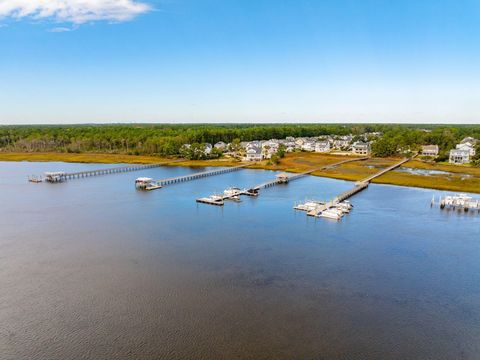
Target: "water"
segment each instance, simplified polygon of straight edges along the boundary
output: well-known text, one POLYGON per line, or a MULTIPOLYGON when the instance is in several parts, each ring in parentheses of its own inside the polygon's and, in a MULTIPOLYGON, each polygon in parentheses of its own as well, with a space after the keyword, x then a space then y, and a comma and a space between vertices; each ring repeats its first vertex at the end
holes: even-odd
POLYGON ((244 198, 241 203, 226 203, 224 208, 197 204, 193 199, 221 191, 229 186, 250 186, 274 177, 270 171, 244 170, 167 187, 150 192, 134 191, 134 178, 141 176, 162 178, 199 171, 194 169, 174 167, 74 180, 59 184, 29 184, 26 176, 49 170, 71 171, 98 168, 103 165, 49 163, 0 163, 0 359, 103 359, 107 358, 130 359, 187 358, 204 359, 283 359, 477 359, 480 349, 480 216, 430 208, 431 195, 444 195, 440 191, 373 185, 353 198, 354 210, 339 222, 310 218, 292 209, 294 202, 306 199, 328 199, 354 185, 348 182, 311 177, 264 190, 258 198, 244 198))
MULTIPOLYGON (((407 167, 400 167, 395 170, 395 171, 402 172, 404 172, 415 175, 422 175, 426 176, 435 175, 440 175, 445 176, 443 175, 449 176, 454 175, 456 174, 446 171, 439 170, 431 169, 433 170, 427 169, 419 169, 407 167)), ((464 175, 470 175, 468 174, 461 174, 464 175)))

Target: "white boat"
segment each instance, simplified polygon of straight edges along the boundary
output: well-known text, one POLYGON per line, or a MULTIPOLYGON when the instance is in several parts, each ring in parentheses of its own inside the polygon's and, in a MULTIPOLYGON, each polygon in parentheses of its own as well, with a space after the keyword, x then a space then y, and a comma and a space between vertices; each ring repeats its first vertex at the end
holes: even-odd
POLYGON ((325 210, 318 216, 322 217, 336 220, 340 220, 342 216, 342 212, 339 210, 334 208, 330 208, 330 209, 325 210))
POLYGON ((314 210, 320 205, 324 205, 324 202, 309 200, 305 202, 305 203, 294 206, 294 209, 308 212, 314 210))
POLYGON ((440 206, 442 209, 446 207, 458 208, 462 209, 463 208, 466 212, 470 209, 480 209, 480 201, 473 198, 463 193, 455 195, 450 195, 440 200, 440 206))
POLYGON ((236 196, 240 195, 241 191, 241 189, 236 187, 231 187, 225 190, 224 191, 224 195, 227 196, 236 196))
POLYGON ((349 213, 353 206, 347 201, 343 201, 345 202, 338 203, 335 207, 343 213, 349 213))

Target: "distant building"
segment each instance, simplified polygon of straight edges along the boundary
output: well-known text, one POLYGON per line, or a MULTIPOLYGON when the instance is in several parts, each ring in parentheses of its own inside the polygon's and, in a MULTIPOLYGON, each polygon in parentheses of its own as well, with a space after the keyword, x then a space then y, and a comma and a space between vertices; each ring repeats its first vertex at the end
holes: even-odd
POLYGON ((315 144, 315 152, 322 152, 320 153, 329 152, 330 150, 330 142, 328 141, 320 141, 315 144))
POLYGON ((221 142, 217 142, 214 146, 214 148, 224 151, 227 147, 227 144, 225 142, 219 141, 221 142))
POLYGON ((422 146, 421 155, 423 156, 427 156, 434 157, 438 156, 439 150, 439 149, 438 145, 424 145, 422 146))
POLYGON ((474 156, 475 154, 475 146, 473 143, 469 142, 461 142, 460 144, 456 145, 456 150, 459 150, 468 151, 470 156, 474 156))
POLYGON ((370 154, 371 148, 370 149, 370 144, 362 141, 358 141, 353 144, 352 149, 353 154, 360 155, 366 155, 370 154))
POLYGON ((333 147, 336 149, 345 149, 349 147, 351 142, 352 142, 352 136, 348 135, 346 136, 342 136, 337 138, 333 140, 333 147))
POLYGON ((463 139, 460 143, 461 144, 465 144, 467 143, 471 145, 471 146, 475 146, 477 144, 477 140, 475 138, 471 137, 467 137, 463 139))
POLYGON ((305 151, 313 151, 315 150, 315 146, 316 142, 311 140, 307 140, 303 142, 301 149, 305 151))
POLYGON ((249 161, 259 161, 263 160, 262 150, 260 147, 256 146, 249 146, 251 147, 247 147, 246 154, 246 160, 249 161))
POLYGON ((204 151, 206 155, 209 155, 211 153, 213 146, 212 148, 212 144, 208 143, 205 144, 205 149, 204 151))
POLYGON ((470 162, 470 152, 467 150, 457 149, 454 149, 450 150, 449 158, 449 162, 453 164, 465 164, 470 162))

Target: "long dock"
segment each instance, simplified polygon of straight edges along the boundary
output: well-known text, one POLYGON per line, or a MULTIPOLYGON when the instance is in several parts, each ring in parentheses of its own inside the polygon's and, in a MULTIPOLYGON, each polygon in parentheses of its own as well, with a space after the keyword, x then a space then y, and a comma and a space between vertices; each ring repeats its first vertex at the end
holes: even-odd
POLYGON ((184 161, 185 160, 180 159, 159 163, 153 164, 133 165, 111 168, 103 169, 89 170, 77 172, 46 172, 45 175, 44 180, 51 183, 61 182, 69 179, 82 178, 103 175, 120 173, 136 171, 158 167, 172 163, 184 161))
POLYGON ((388 172, 393 170, 399 167, 406 162, 411 160, 413 158, 405 158, 398 162, 362 180, 355 183, 355 187, 344 192, 338 195, 332 200, 324 204, 319 204, 316 208, 311 210, 307 212, 307 215, 317 217, 324 211, 331 208, 336 206, 340 203, 348 199, 358 193, 367 188, 372 180, 383 175, 388 172))
POLYGON ((263 188, 268 188, 280 184, 284 184, 311 174, 316 171, 324 170, 350 162, 367 160, 369 157, 364 157, 360 158, 355 158, 344 160, 331 164, 316 168, 311 169, 304 172, 290 175, 284 173, 277 175, 276 179, 257 185, 249 189, 249 190, 253 192, 257 192, 263 188))
POLYGON ((249 166, 249 164, 244 164, 236 166, 218 169, 207 171, 176 177, 157 180, 152 181, 151 183, 161 187, 172 184, 189 181, 201 178, 218 175, 231 172, 236 171, 249 166))

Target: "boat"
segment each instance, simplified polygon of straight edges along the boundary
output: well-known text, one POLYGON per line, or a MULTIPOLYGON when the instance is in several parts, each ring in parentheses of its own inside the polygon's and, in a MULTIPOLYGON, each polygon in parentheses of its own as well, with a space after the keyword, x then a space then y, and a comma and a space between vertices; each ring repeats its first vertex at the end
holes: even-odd
POLYGON ((343 213, 349 213, 353 207, 348 201, 343 201, 345 202, 341 202, 336 205, 336 209, 340 210, 343 213))
POLYGON ((224 204, 224 197, 219 195, 212 195, 208 197, 200 198, 196 199, 196 202, 201 203, 212 205, 223 206, 224 204))
POLYGON ((43 179, 40 177, 34 176, 34 175, 28 178, 29 183, 30 182, 35 183, 39 183, 43 182, 43 179))
POLYGON ((241 191, 241 189, 237 187, 231 187, 224 190, 224 196, 236 196, 240 195, 241 191))
POLYGON ((341 211, 336 209, 337 208, 331 208, 321 212, 319 216, 322 217, 330 219, 339 220, 340 220, 342 216, 342 212, 341 211))
POLYGON ((463 209, 464 211, 473 210, 480 210, 480 200, 475 199, 468 195, 463 193, 460 193, 456 195, 451 195, 447 196, 440 200, 440 208, 443 209, 446 207, 456 209, 454 208, 463 209))
POLYGON ((314 210, 320 205, 326 204, 325 203, 318 201, 309 200, 305 202, 305 203, 294 206, 294 209, 307 212, 314 210))

